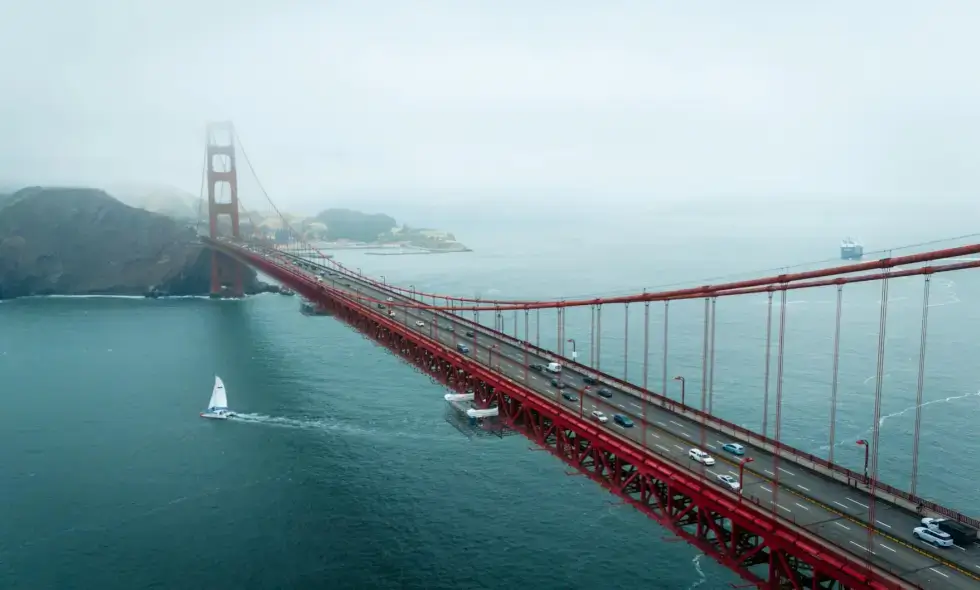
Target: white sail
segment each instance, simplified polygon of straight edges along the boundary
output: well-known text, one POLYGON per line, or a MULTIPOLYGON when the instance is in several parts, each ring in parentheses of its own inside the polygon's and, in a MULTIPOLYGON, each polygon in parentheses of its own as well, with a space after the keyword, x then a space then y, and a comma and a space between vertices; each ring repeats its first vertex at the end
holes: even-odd
POLYGON ((227 409, 228 405, 225 387, 220 377, 216 376, 212 394, 209 403, 208 408, 209 410, 218 409, 227 409))

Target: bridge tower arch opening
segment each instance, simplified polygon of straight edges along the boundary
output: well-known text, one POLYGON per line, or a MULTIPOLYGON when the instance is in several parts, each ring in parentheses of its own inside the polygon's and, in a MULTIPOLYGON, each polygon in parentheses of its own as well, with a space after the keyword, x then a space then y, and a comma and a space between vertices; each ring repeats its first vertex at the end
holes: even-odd
MULTIPOLYGON (((232 122, 210 122, 207 127, 207 139, 206 144, 209 227, 210 238, 217 239, 223 235, 237 239, 240 238, 238 190, 235 150, 235 136, 232 122)), ((214 298, 225 296, 236 297, 243 297, 243 264, 212 248, 210 296, 214 298)))

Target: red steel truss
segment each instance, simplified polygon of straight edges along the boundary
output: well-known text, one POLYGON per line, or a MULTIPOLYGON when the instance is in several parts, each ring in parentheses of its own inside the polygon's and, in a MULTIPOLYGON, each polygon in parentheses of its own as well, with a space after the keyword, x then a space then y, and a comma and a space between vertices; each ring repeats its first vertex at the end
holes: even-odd
POLYGON ((747 500, 738 500, 703 482, 697 474, 626 439, 600 429, 520 385, 429 338, 391 320, 360 301, 316 283, 312 277, 229 244, 210 242, 213 247, 279 280, 443 384, 457 391, 473 391, 476 403, 484 408, 497 407, 501 423, 516 431, 621 498, 759 588, 824 589, 894 589, 910 587, 890 573, 861 560, 747 500))

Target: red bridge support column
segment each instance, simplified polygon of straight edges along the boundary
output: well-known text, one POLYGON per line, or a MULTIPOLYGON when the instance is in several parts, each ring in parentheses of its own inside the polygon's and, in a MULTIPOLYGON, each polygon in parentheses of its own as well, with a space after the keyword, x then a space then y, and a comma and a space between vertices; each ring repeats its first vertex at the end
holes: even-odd
MULTIPOLYGON (((209 123, 207 130, 207 165, 209 221, 210 237, 216 240, 219 236, 219 217, 226 216, 230 218, 230 237, 239 239, 239 207, 237 191, 237 171, 235 163, 234 132, 231 122, 209 123)), ((241 264, 212 248, 210 296, 216 298, 224 296, 243 297, 243 269, 241 264)))

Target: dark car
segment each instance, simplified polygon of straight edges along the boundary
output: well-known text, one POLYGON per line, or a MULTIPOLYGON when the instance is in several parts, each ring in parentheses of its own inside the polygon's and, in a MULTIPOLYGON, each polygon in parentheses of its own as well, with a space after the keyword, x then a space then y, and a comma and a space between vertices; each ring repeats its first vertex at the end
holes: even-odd
POLYGON ((597 394, 601 397, 606 398, 611 398, 613 395, 611 391, 605 388, 601 388, 597 390, 597 394))
POLYGON ((562 393, 562 397, 568 401, 571 402, 575 402, 580 401, 578 397, 572 394, 568 393, 562 393))
POLYGON ((614 422, 626 428, 633 427, 634 425, 633 421, 629 418, 620 414, 616 414, 613 416, 614 422))
POLYGON ((378 303, 377 306, 378 309, 385 309, 385 305, 383 304, 378 303))
POLYGON ((544 368, 544 366, 540 364, 531 364, 528 369, 538 372, 543 372, 544 368))
POLYGON ((563 382, 557 379, 551 379, 551 385, 559 389, 564 389, 567 385, 563 382))
POLYGON ((590 385, 595 385, 599 382, 598 381, 597 379, 590 376, 584 376, 583 378, 583 382, 590 385))
POLYGON ((472 330, 467 330, 465 333, 466 336, 471 337, 475 336, 475 332, 472 330))

